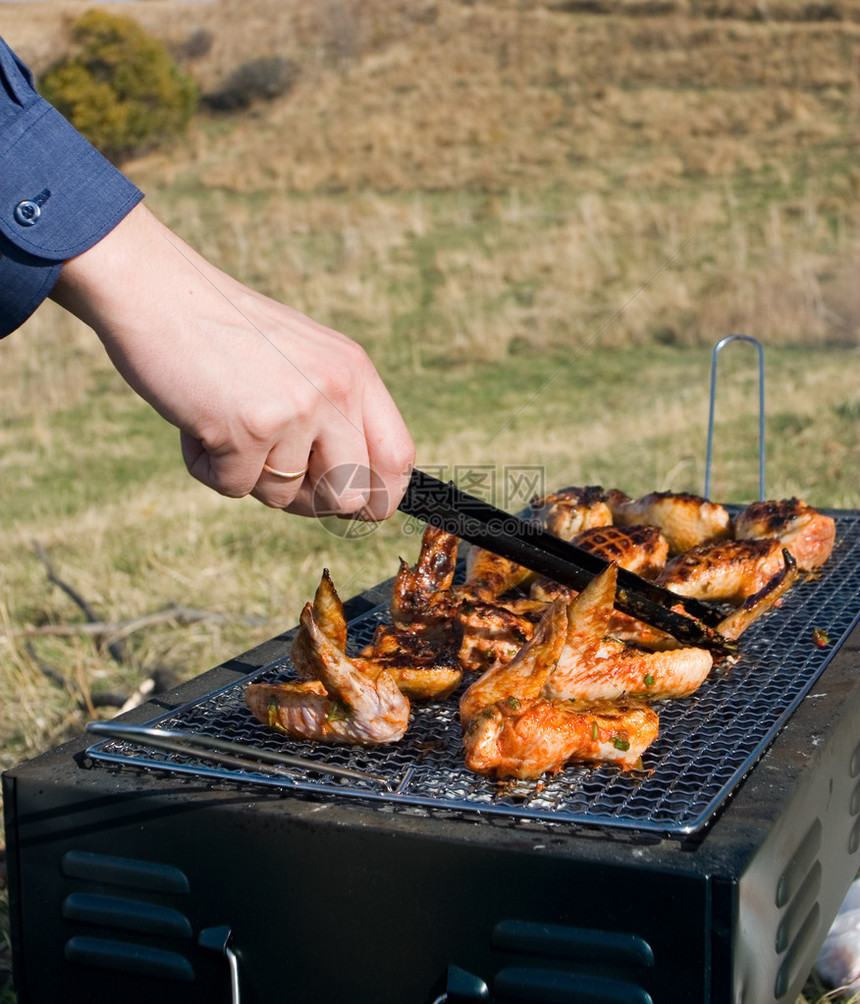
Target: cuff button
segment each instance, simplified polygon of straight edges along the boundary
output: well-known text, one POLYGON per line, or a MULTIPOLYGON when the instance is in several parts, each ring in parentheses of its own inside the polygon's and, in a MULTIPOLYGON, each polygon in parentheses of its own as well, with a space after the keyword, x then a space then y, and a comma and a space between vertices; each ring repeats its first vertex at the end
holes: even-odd
POLYGON ((29 200, 23 200, 17 204, 14 210, 14 219, 19 225, 28 227, 36 224, 41 214, 41 208, 36 202, 29 200))

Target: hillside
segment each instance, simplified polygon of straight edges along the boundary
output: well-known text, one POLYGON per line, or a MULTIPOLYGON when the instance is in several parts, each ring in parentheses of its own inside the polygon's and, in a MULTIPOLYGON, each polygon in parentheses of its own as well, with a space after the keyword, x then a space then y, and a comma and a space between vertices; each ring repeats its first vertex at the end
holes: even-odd
MULTIPOLYGON (((168 42, 206 92, 215 90, 235 68, 261 55, 280 55, 297 67, 297 84, 288 96, 233 117, 200 115, 188 145, 126 165, 160 214, 228 268, 278 296, 301 297, 301 305, 379 346, 411 339, 449 356, 492 358, 528 346, 581 344, 627 304, 601 336, 601 343, 707 344, 738 328, 777 343, 856 343, 860 310, 853 280, 860 257, 856 227, 860 166, 856 159, 860 50, 860 3, 751 2, 466 0, 291 0, 213 0, 203 3, 138 0, 103 6, 133 17, 168 42), (307 233, 324 253, 325 275, 310 271, 307 233)), ((3 31, 38 71, 65 47, 69 23, 88 3, 50 2, 3 4, 3 31)))

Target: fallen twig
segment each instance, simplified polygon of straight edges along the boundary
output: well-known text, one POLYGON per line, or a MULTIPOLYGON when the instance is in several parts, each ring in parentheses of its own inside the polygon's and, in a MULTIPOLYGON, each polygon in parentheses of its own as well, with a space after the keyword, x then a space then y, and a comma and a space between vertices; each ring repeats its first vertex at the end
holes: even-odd
MULTIPOLYGON (((98 619, 92 607, 75 589, 58 576, 43 545, 38 541, 34 541, 33 544, 35 552, 45 567, 49 580, 69 596, 72 600, 83 612, 90 623, 97 623, 98 619)), ((108 642, 106 646, 109 653, 116 662, 122 664, 127 661, 125 647, 119 639, 108 642)))
POLYGON ((205 620, 221 623, 232 621, 255 625, 265 624, 265 618, 234 618, 214 612, 197 610, 192 608, 171 605, 163 609, 138 617, 111 622, 99 621, 91 621, 86 623, 61 625, 46 625, 22 628, 16 633, 25 638, 51 635, 56 636, 91 635, 100 635, 110 639, 121 639, 138 630, 163 623, 171 622, 179 624, 188 624, 205 620))

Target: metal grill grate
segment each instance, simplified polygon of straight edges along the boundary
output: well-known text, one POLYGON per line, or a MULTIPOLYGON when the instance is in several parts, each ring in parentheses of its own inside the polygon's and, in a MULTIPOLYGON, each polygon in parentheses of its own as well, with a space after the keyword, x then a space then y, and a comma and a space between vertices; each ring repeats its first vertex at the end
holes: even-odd
MULTIPOLYGON (((390 789, 376 781, 337 780, 296 770, 293 779, 212 766, 196 758, 156 752, 128 742, 106 739, 87 751, 94 761, 191 773, 230 782, 270 785, 289 790, 459 811, 489 813, 572 824, 606 826, 681 836, 701 829, 770 744, 860 618, 860 513, 836 512, 837 545, 820 578, 795 584, 779 608, 768 613, 741 637, 741 657, 729 670, 717 670, 691 698, 659 703, 660 736, 645 755, 645 770, 626 773, 612 767, 569 766, 562 774, 540 781, 499 784, 471 773, 464 766, 456 696, 440 704, 414 704, 409 730, 401 743, 378 748, 334 747, 289 739, 261 726, 244 707, 244 687, 248 682, 290 678, 293 674, 288 658, 148 724, 227 738, 252 747, 283 751, 319 762, 365 771, 391 779, 390 789), (815 628, 827 633, 829 644, 821 648, 812 636, 815 628)), ((355 652, 369 641, 377 624, 387 619, 384 605, 350 623, 350 649, 355 652)))

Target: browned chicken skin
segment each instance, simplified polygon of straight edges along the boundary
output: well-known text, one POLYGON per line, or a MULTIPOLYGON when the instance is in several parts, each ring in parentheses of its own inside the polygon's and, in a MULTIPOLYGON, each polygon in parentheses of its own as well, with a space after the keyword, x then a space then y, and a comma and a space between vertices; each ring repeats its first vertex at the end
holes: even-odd
POLYGON ((568 604, 561 597, 551 604, 529 641, 508 665, 491 668, 472 684, 460 700, 467 765, 472 770, 501 777, 535 778, 546 772, 555 772, 571 761, 612 761, 628 768, 635 765, 658 733, 658 718, 651 708, 640 701, 686 696, 699 687, 712 668, 712 656, 705 650, 689 648, 662 652, 636 651, 605 635, 613 610, 618 567, 611 565, 568 604))
POLYGON ((632 697, 652 701, 686 696, 695 691, 709 674, 714 660, 707 650, 690 647, 679 647, 672 650, 647 652, 630 647, 608 634, 614 613, 613 605, 617 580, 617 566, 611 565, 595 579, 567 606, 568 622, 565 642, 556 665, 543 689, 543 696, 551 699, 596 701, 632 697))
POLYGON ((463 630, 458 655, 459 664, 467 671, 482 672, 495 665, 508 663, 532 635, 534 626, 533 618, 522 616, 493 603, 463 602, 456 611, 457 621, 463 630))
POLYGON ((819 512, 800 499, 792 498, 778 501, 761 501, 752 504, 734 519, 734 536, 739 539, 776 539, 793 555, 800 571, 812 571, 824 564, 831 554, 835 541, 835 520, 819 512))
POLYGON ((646 578, 653 578, 665 565, 668 555, 668 543, 658 527, 647 525, 633 525, 622 527, 612 525, 588 528, 572 538, 572 543, 621 567, 646 578))
POLYGON ((480 547, 470 546, 467 553, 466 564, 466 587, 478 595, 488 598, 501 596, 510 591, 519 587, 525 587, 536 576, 533 572, 512 561, 480 547))
POLYGON ((687 493, 653 492, 634 500, 617 491, 608 494, 614 524, 622 526, 644 524, 658 526, 666 539, 671 553, 677 554, 699 545, 728 538, 731 533, 730 517, 726 509, 699 496, 687 493))
POLYGON ((658 736, 659 725, 656 713, 646 705, 629 702, 606 703, 580 709, 567 702, 551 702, 538 700, 522 703, 513 698, 487 709, 485 714, 466 723, 464 729, 467 767, 476 773, 490 775, 500 778, 537 779, 548 773, 558 773, 571 761, 615 763, 627 770, 637 766, 643 753, 658 736))
POLYGON ((669 561, 655 581, 680 595, 695 597, 701 600, 739 604, 760 590, 785 567, 782 545, 776 540, 744 541, 725 540, 692 548, 669 561))
POLYGON ((780 602, 782 597, 798 578, 798 567, 790 552, 783 551, 784 568, 775 575, 758 591, 745 599, 741 605, 719 623, 718 630, 723 637, 731 641, 738 639, 751 623, 780 602))
MULTIPOLYGON (((443 698, 456 688, 462 678, 462 671, 457 664, 453 648, 455 636, 447 637, 440 629, 432 631, 422 626, 407 628, 380 625, 371 643, 357 656, 351 659, 352 664, 371 679, 376 679, 382 671, 388 672, 406 696, 413 699, 443 698)), ((345 651, 347 630, 343 606, 328 573, 325 569, 313 601, 314 621, 340 651, 345 651)), ((310 635, 302 624, 293 641, 291 657, 299 676, 305 679, 314 679, 318 671, 318 658, 310 635)))
POLYGON ((584 487, 569 487, 535 500, 530 505, 531 516, 538 521, 551 533, 563 539, 569 540, 588 528, 612 524, 612 514, 603 488, 599 486, 588 486, 584 487))
POLYGON ((421 547, 416 564, 411 567, 403 558, 393 584, 390 606, 392 619, 396 627, 416 626, 436 627, 444 616, 456 565, 459 541, 457 537, 436 527, 428 526, 423 533, 421 547))
POLYGON ((423 536, 419 557, 413 569, 403 560, 394 584, 391 609, 396 632, 421 633, 446 651, 452 651, 461 670, 482 672, 498 662, 507 663, 531 635, 535 623, 545 608, 545 604, 520 596, 504 597, 512 588, 524 580, 517 565, 481 548, 470 548, 467 579, 463 585, 452 586, 453 574, 459 540, 453 535, 429 526, 423 536))
POLYGON ((372 641, 353 662, 371 677, 384 670, 392 676, 403 694, 413 700, 443 699, 453 692, 462 680, 463 672, 454 649, 437 634, 428 636, 425 632, 402 630, 379 624, 372 641))
POLYGON ((373 679, 352 662, 316 621, 313 604, 309 603, 302 610, 297 658, 308 678, 294 683, 250 684, 245 691, 246 705, 260 722, 276 730, 297 738, 344 744, 383 744, 397 741, 404 735, 409 723, 410 703, 389 673, 381 671, 373 679))
POLYGON ((568 637, 569 624, 566 603, 560 598, 550 606, 528 643, 507 666, 491 669, 476 681, 461 698, 460 706, 467 766, 478 774, 529 779, 560 771, 571 761, 615 762, 626 768, 635 767, 644 751, 657 736, 659 726, 656 713, 646 705, 631 701, 585 703, 547 698, 546 690, 568 637))

